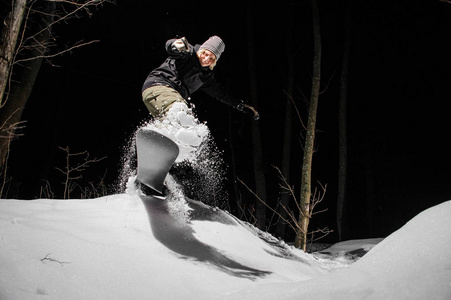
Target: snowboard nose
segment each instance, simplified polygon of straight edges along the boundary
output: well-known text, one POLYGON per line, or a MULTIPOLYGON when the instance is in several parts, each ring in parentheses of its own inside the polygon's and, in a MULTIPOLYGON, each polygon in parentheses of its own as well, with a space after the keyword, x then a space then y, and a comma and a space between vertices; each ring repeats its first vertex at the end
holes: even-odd
POLYGON ((161 193, 164 185, 164 181, 171 167, 175 161, 179 153, 179 149, 175 142, 163 135, 152 130, 140 129, 137 133, 136 139, 137 155, 137 163, 138 167, 137 174, 137 180, 151 188, 161 193))

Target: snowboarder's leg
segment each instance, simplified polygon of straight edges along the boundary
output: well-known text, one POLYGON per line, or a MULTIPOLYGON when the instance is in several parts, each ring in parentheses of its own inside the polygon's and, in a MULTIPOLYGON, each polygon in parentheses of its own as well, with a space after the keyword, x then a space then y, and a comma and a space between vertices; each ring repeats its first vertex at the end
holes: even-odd
POLYGON ((165 115, 172 105, 176 102, 181 102, 186 103, 183 97, 175 90, 168 86, 158 85, 145 89, 142 95, 143 101, 152 116, 156 118, 159 118, 165 115))

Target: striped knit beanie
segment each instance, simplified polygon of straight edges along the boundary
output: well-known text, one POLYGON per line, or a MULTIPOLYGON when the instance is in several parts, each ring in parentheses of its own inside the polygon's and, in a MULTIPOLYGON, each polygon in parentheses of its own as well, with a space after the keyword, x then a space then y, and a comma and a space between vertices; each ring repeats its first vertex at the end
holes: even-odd
POLYGON ((216 56, 216 60, 219 60, 220 57, 225 48, 225 45, 223 41, 217 36, 212 36, 205 42, 200 46, 200 49, 205 49, 210 51, 216 56))

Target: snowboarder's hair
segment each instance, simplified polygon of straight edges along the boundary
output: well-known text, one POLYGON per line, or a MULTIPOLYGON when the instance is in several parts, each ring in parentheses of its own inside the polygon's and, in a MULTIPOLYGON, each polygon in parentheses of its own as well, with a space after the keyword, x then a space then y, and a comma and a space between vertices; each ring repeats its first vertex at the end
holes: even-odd
MULTIPOLYGON (((197 56, 199 57, 207 50, 209 49, 199 49, 197 52, 197 56)), ((217 60, 215 57, 215 60, 209 67, 212 71, 217 62, 217 60)))

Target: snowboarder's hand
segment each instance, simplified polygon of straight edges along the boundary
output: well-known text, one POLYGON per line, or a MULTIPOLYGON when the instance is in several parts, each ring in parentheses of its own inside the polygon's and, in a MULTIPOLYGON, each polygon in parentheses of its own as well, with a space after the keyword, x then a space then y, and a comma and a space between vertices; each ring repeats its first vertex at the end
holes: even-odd
POLYGON ((240 103, 236 108, 240 111, 244 113, 246 113, 252 116, 254 120, 258 120, 260 116, 259 115, 258 111, 253 107, 249 105, 244 103, 240 103))
POLYGON ((189 51, 189 44, 186 39, 186 38, 182 37, 184 38, 176 39, 173 43, 173 47, 175 47, 174 51, 175 50, 176 50, 180 52, 185 52, 189 51))

